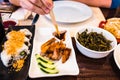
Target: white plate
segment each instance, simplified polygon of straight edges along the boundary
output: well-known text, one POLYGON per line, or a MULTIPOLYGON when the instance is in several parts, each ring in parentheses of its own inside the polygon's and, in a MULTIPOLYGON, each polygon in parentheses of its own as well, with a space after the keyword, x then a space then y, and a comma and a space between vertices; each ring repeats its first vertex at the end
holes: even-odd
MULTIPOLYGON (((60 62, 62 61, 60 60, 56 62, 55 63, 56 67, 59 71, 59 73, 57 74, 47 74, 40 70, 40 68, 38 66, 35 56, 36 52, 38 55, 40 52, 40 46, 45 42, 53 37, 52 34, 54 31, 54 29, 50 28, 40 28, 36 27, 36 29, 34 41, 33 50, 31 58, 31 62, 29 72, 29 77, 33 78, 46 77, 60 76, 65 75, 78 75, 79 73, 79 69, 77 64, 76 59, 75 53, 73 48, 71 38, 68 30, 67 30, 65 44, 66 42, 66 46, 72 49, 71 55, 70 56, 68 60, 64 64, 60 62)), ((62 29, 64 28, 60 29, 61 30, 65 30, 67 29, 62 29)))
POLYGON ((114 53, 114 58, 117 65, 120 70, 120 44, 117 44, 119 45, 115 48, 114 53))
MULTIPOLYGON (((75 23, 84 21, 88 19, 92 16, 92 10, 90 9, 91 8, 86 5, 82 3, 73 1, 54 1, 54 8, 53 9, 55 16, 57 22, 68 23, 75 23)), ((51 19, 49 15, 45 15, 50 19, 51 19)))

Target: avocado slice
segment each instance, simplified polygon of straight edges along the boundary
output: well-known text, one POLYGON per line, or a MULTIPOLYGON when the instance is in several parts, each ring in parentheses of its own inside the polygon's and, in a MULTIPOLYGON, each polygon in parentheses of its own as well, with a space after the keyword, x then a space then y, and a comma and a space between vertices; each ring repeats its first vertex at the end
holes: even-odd
POLYGON ((51 69, 55 69, 55 65, 46 63, 38 59, 37 58, 38 65, 43 67, 46 68, 51 69))
POLYGON ((56 69, 56 67, 52 61, 48 60, 47 59, 43 57, 38 54, 35 54, 36 59, 38 63, 39 68, 44 72, 50 74, 56 74, 60 72, 56 69))
POLYGON ((56 69, 49 69, 41 67, 40 68, 41 70, 46 73, 51 74, 56 74, 60 72, 56 69))
POLYGON ((43 57, 39 54, 35 54, 35 55, 38 61, 39 60, 40 60, 46 63, 50 64, 54 64, 52 61, 47 59, 43 57))

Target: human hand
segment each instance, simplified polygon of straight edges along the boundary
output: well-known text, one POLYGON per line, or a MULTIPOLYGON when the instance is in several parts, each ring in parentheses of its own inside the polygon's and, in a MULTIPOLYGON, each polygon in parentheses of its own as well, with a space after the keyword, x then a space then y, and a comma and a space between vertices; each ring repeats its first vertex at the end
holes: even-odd
POLYGON ((19 0, 19 2, 20 6, 26 9, 31 11, 42 15, 47 14, 49 13, 53 6, 53 4, 52 0, 19 0))

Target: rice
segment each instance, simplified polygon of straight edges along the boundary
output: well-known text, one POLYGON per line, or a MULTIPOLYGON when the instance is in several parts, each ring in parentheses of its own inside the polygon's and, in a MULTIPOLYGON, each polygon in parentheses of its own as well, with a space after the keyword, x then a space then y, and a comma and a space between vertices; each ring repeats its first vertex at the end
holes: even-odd
POLYGON ((24 33, 26 36, 26 38, 27 36, 30 40, 32 36, 32 33, 27 29, 20 29, 20 32, 24 33))
POLYGON ((6 67, 8 67, 12 65, 12 62, 10 65, 9 62, 11 59, 11 55, 8 55, 4 49, 1 53, 1 59, 3 63, 6 67))

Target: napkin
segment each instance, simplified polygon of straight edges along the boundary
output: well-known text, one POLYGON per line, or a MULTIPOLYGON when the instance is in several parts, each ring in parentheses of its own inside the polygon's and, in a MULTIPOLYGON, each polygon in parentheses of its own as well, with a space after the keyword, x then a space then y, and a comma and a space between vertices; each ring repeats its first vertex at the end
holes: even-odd
POLYGON ((28 18, 28 17, 33 13, 25 9, 21 8, 19 8, 19 9, 12 13, 12 14, 10 18, 18 20, 24 20, 28 18))

